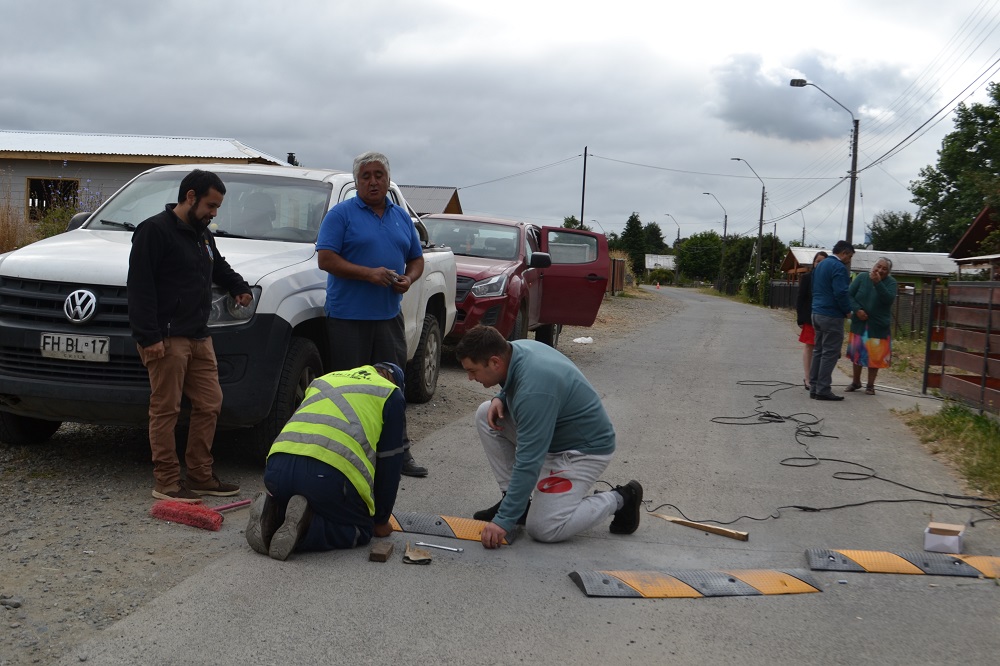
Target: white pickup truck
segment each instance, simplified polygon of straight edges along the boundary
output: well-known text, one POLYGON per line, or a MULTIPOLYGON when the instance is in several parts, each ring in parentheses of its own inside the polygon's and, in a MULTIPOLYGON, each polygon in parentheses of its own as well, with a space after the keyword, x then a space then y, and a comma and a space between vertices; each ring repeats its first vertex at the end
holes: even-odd
MULTIPOLYGON (((238 309, 229 295, 216 290, 210 322, 224 397, 219 429, 246 428, 246 441, 255 453, 264 453, 303 397, 307 385, 325 369, 333 341, 327 338, 324 309, 327 274, 318 268, 314 242, 324 215, 335 204, 357 194, 351 173, 291 167, 246 165, 173 165, 152 169, 134 178, 92 214, 76 216, 69 231, 0 256, 0 440, 16 445, 46 441, 63 422, 140 426, 147 422, 149 380, 131 335, 127 311, 126 280, 132 232, 139 223, 176 201, 180 179, 196 166, 217 172, 227 187, 224 203, 212 226, 220 252, 253 288, 254 305, 238 309)), ((409 210, 424 244, 425 270, 403 297, 408 353, 405 394, 411 402, 426 402, 434 394, 440 365, 441 343, 455 322, 456 263, 452 250, 431 245, 421 222, 406 203, 396 184, 390 185, 389 197, 409 210)))

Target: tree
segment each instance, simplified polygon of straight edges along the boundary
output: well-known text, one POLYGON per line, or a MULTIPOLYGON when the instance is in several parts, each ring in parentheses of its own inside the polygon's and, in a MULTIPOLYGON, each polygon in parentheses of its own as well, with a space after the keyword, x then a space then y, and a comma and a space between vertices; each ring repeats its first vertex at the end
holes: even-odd
POLYGON ((683 242, 677 249, 675 264, 678 272, 690 278, 702 280, 712 280, 719 274, 722 245, 722 238, 714 231, 706 231, 694 235, 683 242))
POLYGON ((1000 180, 996 173, 1000 166, 1000 85, 991 82, 988 87, 989 103, 960 104, 955 111, 955 130, 946 136, 938 153, 938 165, 925 167, 919 171, 920 178, 911 182, 912 202, 921 208, 921 217, 929 223, 934 248, 939 251, 950 251, 984 206, 994 201, 1000 180))
POLYGON ((574 216, 570 216, 564 218, 563 228, 572 229, 577 229, 587 231, 593 231, 590 227, 585 225, 574 216))
POLYGON ((647 253, 646 240, 641 221, 637 212, 633 212, 628 219, 621 237, 622 248, 626 253, 634 275, 642 275, 645 270, 645 254, 647 253))
POLYGON ((728 237, 725 250, 725 256, 723 260, 723 281, 731 283, 739 283, 742 279, 752 268, 755 256, 754 251, 756 243, 756 237, 734 235, 728 237))
POLYGON ((647 251, 656 254, 662 254, 667 253, 668 247, 664 240, 662 231, 659 225, 655 221, 647 224, 643 227, 643 231, 646 242, 647 251))
POLYGON ((622 245, 621 238, 617 232, 611 232, 606 235, 610 251, 615 251, 624 249, 622 245))
POLYGON ((883 211, 875 216, 868 228, 873 249, 885 251, 930 251, 934 248, 931 236, 931 230, 923 220, 915 217, 910 212, 903 212, 883 211))

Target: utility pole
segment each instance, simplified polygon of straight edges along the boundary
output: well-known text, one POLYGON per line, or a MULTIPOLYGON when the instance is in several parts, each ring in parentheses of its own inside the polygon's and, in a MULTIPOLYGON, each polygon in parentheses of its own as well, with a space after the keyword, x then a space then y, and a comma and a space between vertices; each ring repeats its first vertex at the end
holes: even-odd
POLYGON ((766 190, 764 182, 750 164, 745 160, 739 157, 735 157, 730 160, 740 161, 747 165, 761 183, 762 187, 759 222, 758 233, 758 237, 756 247, 755 270, 755 274, 760 274, 760 269, 762 246, 762 236, 763 218, 766 194, 766 190))
POLYGON ((585 201, 586 171, 588 147, 585 146, 583 154, 583 177, 581 201, 581 210, 580 223, 582 226, 584 218, 585 201))

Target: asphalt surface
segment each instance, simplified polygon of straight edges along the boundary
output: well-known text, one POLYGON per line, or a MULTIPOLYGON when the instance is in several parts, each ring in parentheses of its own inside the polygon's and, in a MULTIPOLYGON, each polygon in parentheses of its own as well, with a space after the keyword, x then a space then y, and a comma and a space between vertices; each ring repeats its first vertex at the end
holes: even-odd
MULTIPOLYGON (((634 536, 611 535, 603 525, 560 545, 538 544, 523 535, 510 547, 486 552, 478 543, 395 533, 395 553, 388 563, 368 562, 368 550, 297 555, 282 563, 257 555, 248 546, 228 555, 65 657, 62 664, 252 664, 426 663, 467 664, 614 663, 659 664, 995 664, 1000 650, 1000 587, 992 580, 938 576, 811 572, 822 593, 690 599, 590 598, 581 592, 567 574, 587 570, 654 570, 807 569, 806 548, 921 551, 927 521, 960 522, 983 517, 971 510, 916 502, 880 503, 820 512, 805 512, 788 506, 828 507, 876 500, 937 499, 880 479, 939 493, 961 493, 961 486, 951 472, 927 453, 890 410, 935 404, 915 396, 850 394, 843 402, 812 402, 801 386, 801 348, 775 313, 687 290, 662 289, 658 294, 682 301, 682 309, 627 336, 585 369, 617 427, 619 450, 605 477, 613 485, 635 478, 643 484, 649 509, 702 521, 780 515, 779 519, 738 521, 730 527, 751 533, 748 542, 735 541, 647 516, 634 536), (400 557, 408 539, 465 547, 464 553, 434 552, 431 566, 404 565, 400 557), (870 467, 880 477, 841 481, 834 473, 862 469, 849 463, 870 467), (823 437, 796 437, 797 426, 814 418, 823 420, 811 427, 823 437), (815 463, 805 467, 781 463, 793 457, 815 463), (776 417, 762 423, 754 409, 776 417)), ((454 419, 423 440, 435 453, 430 478, 404 480, 396 510, 465 516, 496 501, 498 494, 472 427, 472 414, 454 414, 454 419)), ((1000 556, 1000 525, 986 520, 967 531, 965 553, 1000 556)), ((242 541, 242 523, 224 524, 223 537, 242 541)))

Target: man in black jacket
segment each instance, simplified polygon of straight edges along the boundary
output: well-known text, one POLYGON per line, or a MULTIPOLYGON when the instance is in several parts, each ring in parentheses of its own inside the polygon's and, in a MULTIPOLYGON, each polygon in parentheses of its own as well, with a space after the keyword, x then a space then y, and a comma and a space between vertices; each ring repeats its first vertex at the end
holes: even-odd
POLYGON ((239 493, 238 485, 222 482, 214 475, 211 449, 222 401, 216 358, 207 326, 211 308, 213 282, 226 289, 241 308, 251 305, 253 299, 250 287, 219 253, 208 227, 223 202, 226 187, 215 173, 196 169, 184 177, 180 185, 177 204, 168 204, 164 211, 142 222, 133 234, 127 285, 129 320, 143 363, 148 371, 151 387, 149 414, 149 437, 154 467, 154 498, 200 503, 202 495, 231 496, 239 493), (185 455, 187 480, 181 480, 174 431, 180 413, 182 394, 187 396, 191 404, 189 431, 185 455))

